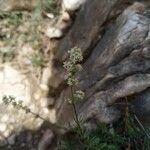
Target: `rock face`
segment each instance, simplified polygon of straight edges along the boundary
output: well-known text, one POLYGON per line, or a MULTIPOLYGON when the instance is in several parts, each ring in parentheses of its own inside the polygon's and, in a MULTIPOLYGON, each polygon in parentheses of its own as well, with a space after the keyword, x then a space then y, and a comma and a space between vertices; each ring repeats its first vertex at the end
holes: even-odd
POLYGON ((59 49, 56 55, 56 59, 59 61, 64 61, 66 58, 66 51, 71 48, 75 46, 80 47, 83 51, 84 56, 85 55, 88 55, 91 51, 91 49, 90 48, 95 45, 96 42, 100 37, 101 26, 105 23, 106 19, 111 11, 113 7, 117 2, 117 0, 107 1, 103 1, 99 2, 98 0, 94 0, 91 4, 91 1, 87 1, 83 6, 78 14, 75 22, 67 36, 63 39, 59 46, 59 49))
POLYGON ((58 48, 55 53, 55 57, 53 65, 53 75, 49 81, 49 85, 52 89, 48 95, 56 100, 55 106, 58 116, 58 123, 67 124, 67 120, 72 122, 72 114, 70 106, 65 101, 68 92, 68 88, 64 84, 63 78, 65 73, 64 69, 61 67, 63 62, 67 57, 67 51, 73 47, 76 46, 82 49, 84 59, 83 64, 83 69, 77 76, 79 80, 79 84, 78 88, 84 91, 86 96, 83 101, 77 104, 78 112, 78 116, 86 123, 95 120, 100 123, 102 122, 111 123, 120 117, 120 109, 117 108, 117 102, 123 101, 127 98, 134 105, 137 112, 141 112, 143 117, 149 118, 150 112, 149 106, 150 102, 149 94, 150 80, 150 17, 148 5, 136 2, 137 3, 132 4, 127 1, 119 1, 115 0, 107 1, 92 0, 94 1, 87 0, 79 12, 72 27, 65 37, 61 40, 58 48), (56 85, 53 85, 54 81, 56 85))
POLYGON ((80 8, 80 6, 84 4, 86 0, 63 0, 64 9, 68 11, 74 11, 80 8))
MULTIPOLYGON (((23 130, 29 130, 25 133, 28 133, 28 132, 34 142, 34 140, 38 142, 41 137, 40 137, 41 132, 43 132, 43 129, 40 131, 39 129, 43 123, 44 121, 38 118, 34 117, 34 115, 30 113, 25 113, 25 111, 21 110, 19 110, 11 105, 5 105, 3 101, 3 97, 5 96, 9 97, 10 96, 14 97, 16 101, 22 101, 24 105, 31 109, 33 113, 39 114, 39 115, 48 120, 50 119, 51 123, 55 121, 55 113, 53 110, 49 111, 46 106, 46 101, 40 92, 39 86, 36 79, 31 76, 30 75, 30 74, 27 75, 22 72, 18 68, 18 67, 10 63, 5 63, 0 65, 0 149, 7 149, 9 146, 14 147, 17 145, 17 138, 19 138, 19 135, 23 134, 23 130), (38 133, 40 135, 34 139, 33 133, 30 133, 31 130, 39 130, 38 133), (48 117, 53 116, 52 119, 48 117), (6 147, 4 148, 3 146, 7 146, 7 148, 6 147)), ((26 141, 25 139, 28 139, 28 134, 26 135, 21 137, 18 141, 20 140, 26 141)), ((27 141, 28 147, 29 146, 34 146, 34 145, 31 140, 29 145, 27 141)), ((40 145, 42 145, 42 141, 40 145)))
POLYGON ((3 96, 12 96, 16 98, 16 101, 20 100, 24 102, 23 103, 29 107, 32 107, 33 111, 37 112, 38 106, 37 102, 36 101, 31 93, 33 92, 32 89, 33 89, 30 84, 30 82, 27 77, 20 72, 9 64, 4 64, 0 66, 0 111, 0 124, 1 128, 0 129, 0 133, 4 134, 5 137, 7 137, 15 130, 21 129, 22 125, 23 126, 30 129, 37 127, 38 128, 42 122, 41 120, 37 120, 32 117, 34 116, 28 115, 23 111, 19 111, 19 113, 18 114, 18 110, 15 108, 11 106, 5 106, 2 100, 3 96))

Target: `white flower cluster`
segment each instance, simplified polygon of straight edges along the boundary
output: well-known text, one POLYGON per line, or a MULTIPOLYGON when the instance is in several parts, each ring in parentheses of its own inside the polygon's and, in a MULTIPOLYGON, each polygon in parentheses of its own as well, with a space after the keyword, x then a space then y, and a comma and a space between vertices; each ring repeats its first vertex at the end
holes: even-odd
MULTIPOLYGON (((77 78, 76 77, 76 73, 79 71, 81 71, 82 67, 80 64, 80 63, 83 59, 82 53, 80 48, 75 47, 73 48, 69 51, 68 52, 69 56, 68 60, 64 62, 64 68, 66 69, 67 73, 65 76, 65 79, 68 85, 71 87, 77 86, 78 82, 77 78)), ((70 91, 74 93, 72 93, 73 97, 68 99, 67 101, 70 103, 75 102, 84 98, 84 92, 83 92, 80 90, 76 91, 70 91)))
POLYGON ((82 68, 82 66, 78 63, 80 62, 84 59, 83 58, 82 54, 81 49, 80 49, 76 47, 72 48, 69 52, 68 50, 69 58, 68 60, 64 62, 64 68, 66 69, 67 73, 65 77, 65 81, 66 80, 68 85, 70 86, 77 85, 78 83, 78 81, 75 76, 77 72, 81 70, 82 68))
POLYGON ((84 92, 80 90, 76 91, 75 90, 74 97, 76 101, 81 100, 84 98, 84 92))

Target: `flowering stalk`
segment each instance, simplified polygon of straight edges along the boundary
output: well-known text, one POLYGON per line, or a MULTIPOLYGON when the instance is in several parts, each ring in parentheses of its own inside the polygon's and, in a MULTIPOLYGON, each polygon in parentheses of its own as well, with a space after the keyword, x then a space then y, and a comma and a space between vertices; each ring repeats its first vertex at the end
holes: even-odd
POLYGON ((74 113, 74 121, 75 121, 80 132, 80 134, 82 134, 82 130, 79 119, 78 118, 77 112, 75 104, 78 100, 82 100, 84 97, 84 93, 80 90, 75 91, 75 86, 79 85, 78 84, 78 81, 76 77, 76 73, 82 69, 82 67, 79 63, 83 60, 83 58, 82 54, 81 49, 80 49, 76 47, 73 48, 69 51, 68 52, 69 56, 68 60, 64 62, 64 68, 65 68, 67 72, 65 76, 65 79, 67 83, 71 90, 71 95, 69 99, 68 98, 68 102, 72 104, 74 113))

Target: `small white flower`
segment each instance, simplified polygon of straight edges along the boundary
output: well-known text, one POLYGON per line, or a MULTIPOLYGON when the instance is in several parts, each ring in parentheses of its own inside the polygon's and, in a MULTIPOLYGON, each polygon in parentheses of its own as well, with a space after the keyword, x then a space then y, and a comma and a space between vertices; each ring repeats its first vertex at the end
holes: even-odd
POLYGON ((83 99, 85 95, 83 91, 79 90, 75 92, 74 96, 76 100, 82 100, 83 99))

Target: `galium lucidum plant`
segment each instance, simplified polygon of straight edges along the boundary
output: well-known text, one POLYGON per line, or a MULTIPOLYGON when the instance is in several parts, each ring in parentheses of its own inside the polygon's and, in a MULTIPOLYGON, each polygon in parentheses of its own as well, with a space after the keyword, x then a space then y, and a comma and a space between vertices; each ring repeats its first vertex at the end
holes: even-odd
MULTIPOLYGON (((77 114, 75 103, 79 100, 83 99, 84 95, 84 93, 80 90, 75 90, 75 86, 79 85, 78 84, 78 81, 76 77, 76 73, 82 69, 82 65, 81 67, 80 63, 83 59, 82 52, 81 54, 81 49, 75 47, 68 51, 69 55, 69 56, 68 60, 64 62, 64 68, 66 69, 67 73, 65 77, 65 79, 71 90, 71 95, 69 99, 68 98, 68 102, 72 104, 75 116, 75 122, 76 122, 78 127, 80 131, 82 130, 80 126, 80 123, 78 119, 77 114)), ((15 108, 19 110, 23 110, 27 113, 28 113, 32 114, 35 118, 39 118, 43 120, 43 121, 47 121, 47 120, 38 114, 33 112, 29 107, 24 104, 23 105, 23 101, 18 101, 12 96, 4 96, 3 99, 2 99, 5 105, 11 105, 15 107, 15 108)), ((63 128, 59 126, 58 126, 56 127, 63 128)))
POLYGON ((75 117, 74 118, 75 123, 76 121, 77 126, 79 129, 80 133, 82 133, 82 129, 80 125, 80 121, 79 121, 76 108, 75 104, 78 100, 82 100, 84 97, 84 92, 80 90, 75 90, 75 88, 78 84, 78 79, 76 77, 77 72, 81 71, 82 67, 80 63, 83 59, 82 53, 80 48, 75 47, 73 48, 72 49, 68 51, 69 56, 67 60, 64 63, 64 67, 66 70, 66 72, 65 79, 67 83, 70 88, 70 96, 71 94, 70 98, 67 99, 68 102, 72 104, 74 112, 75 117))

